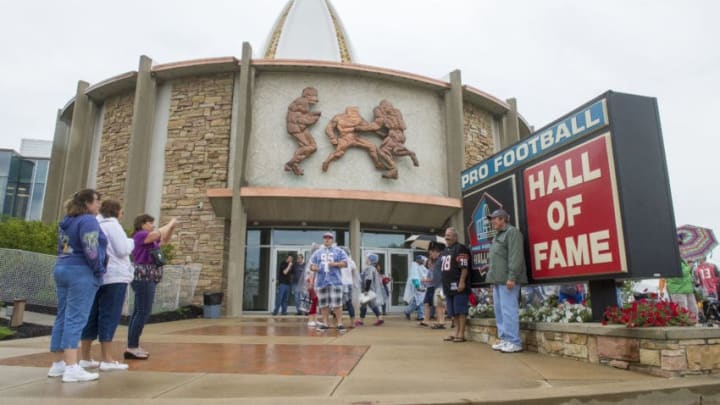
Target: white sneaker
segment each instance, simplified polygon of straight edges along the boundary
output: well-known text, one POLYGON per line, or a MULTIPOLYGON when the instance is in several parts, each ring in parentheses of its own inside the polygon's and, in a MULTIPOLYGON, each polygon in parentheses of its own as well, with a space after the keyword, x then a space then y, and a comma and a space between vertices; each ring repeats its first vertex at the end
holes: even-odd
POLYGON ((77 365, 67 367, 63 375, 62 380, 64 382, 77 382, 97 380, 99 377, 99 373, 91 373, 86 371, 78 365, 77 365))
POLYGON ((117 361, 113 361, 115 362, 100 362, 99 369, 99 370, 104 371, 123 371, 128 369, 128 364, 120 363, 117 361))
POLYGON ((97 368, 100 366, 100 362, 90 359, 92 360, 80 360, 78 364, 79 364, 80 367, 85 368, 97 368))
POLYGON ((520 352, 522 351, 522 347, 508 342, 507 344, 500 349, 501 352, 506 353, 511 353, 520 352))
POLYGON ((310 321, 307 323, 307 327, 313 327, 317 326, 317 323, 314 321, 310 321))
POLYGON ((492 345, 491 348, 494 350, 499 351, 508 343, 502 340, 501 340, 497 343, 492 345))
POLYGON ((62 376, 66 369, 66 364, 63 360, 59 362, 54 362, 48 372, 48 377, 58 377, 62 376))

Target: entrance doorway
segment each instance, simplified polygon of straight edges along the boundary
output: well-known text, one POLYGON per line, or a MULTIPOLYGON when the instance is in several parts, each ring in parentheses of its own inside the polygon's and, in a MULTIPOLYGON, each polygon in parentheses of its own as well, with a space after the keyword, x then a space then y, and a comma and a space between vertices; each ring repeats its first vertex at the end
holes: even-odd
MULTIPOLYGON (((378 254, 381 273, 385 273, 393 280, 389 286, 390 302, 385 311, 395 313, 402 312, 406 306, 403 300, 403 296, 408 274, 408 269, 412 259, 413 251, 408 249, 372 248, 374 249, 362 249, 362 255, 363 259, 370 253, 378 254)), ((363 268, 366 263, 363 261, 363 268)))
MULTIPOLYGON (((270 267, 270 281, 268 284, 268 294, 269 312, 274 309, 277 296, 278 284, 277 276, 281 264, 285 263, 288 255, 293 255, 296 259, 301 254, 305 259, 305 263, 309 259, 309 255, 311 250, 311 246, 277 246, 272 248, 270 267)), ((293 291, 294 293, 295 285, 291 284, 288 308, 288 314, 292 314, 295 313, 297 308, 293 291)))

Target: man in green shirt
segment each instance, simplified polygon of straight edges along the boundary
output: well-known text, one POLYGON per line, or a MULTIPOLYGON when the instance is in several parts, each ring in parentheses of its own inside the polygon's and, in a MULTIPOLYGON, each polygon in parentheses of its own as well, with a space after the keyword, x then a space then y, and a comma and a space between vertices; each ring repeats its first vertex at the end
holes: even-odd
POLYGON ((489 254, 489 270, 485 281, 493 285, 493 297, 496 322, 500 342, 491 347, 505 353, 512 353, 522 351, 522 343, 519 330, 519 304, 520 284, 527 283, 522 234, 517 228, 508 223, 510 216, 504 209, 497 209, 488 217, 496 233, 493 239, 489 254))

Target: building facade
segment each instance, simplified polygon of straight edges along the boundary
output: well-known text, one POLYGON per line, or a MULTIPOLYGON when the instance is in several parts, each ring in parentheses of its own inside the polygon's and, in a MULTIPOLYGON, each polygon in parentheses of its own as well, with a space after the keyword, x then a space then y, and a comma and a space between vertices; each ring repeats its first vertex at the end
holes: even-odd
POLYGON ((174 241, 177 263, 203 266, 197 288, 198 300, 203 291, 224 291, 226 316, 273 309, 276 265, 289 253, 309 252, 313 243, 321 243, 324 231, 335 231, 337 244, 348 247, 358 264, 368 251, 379 253, 385 269, 394 278, 393 307, 402 305, 402 291, 413 252, 402 243, 412 233, 441 233, 446 226, 462 227, 459 171, 529 134, 531 130, 518 114, 513 100, 504 101, 462 83, 460 71, 451 72, 449 82, 353 62, 352 50, 337 15, 326 0, 293 0, 285 7, 272 30, 262 59, 253 59, 251 45, 243 43, 242 58, 226 57, 157 65, 142 55, 137 71, 125 73, 96 84, 79 82, 76 95, 58 114, 43 220, 55 221, 61 216, 62 200, 80 188, 93 187, 108 197, 120 199, 125 207, 125 227, 129 227, 135 216, 146 211, 163 223, 176 216, 180 222, 174 241), (327 54, 315 54, 312 59, 280 59, 290 47, 283 42, 308 18, 322 18, 331 31, 327 54))
POLYGON ((41 220, 43 203, 50 158, 51 141, 22 139, 20 153, 7 149, 0 150, 0 214, 30 220, 41 220))

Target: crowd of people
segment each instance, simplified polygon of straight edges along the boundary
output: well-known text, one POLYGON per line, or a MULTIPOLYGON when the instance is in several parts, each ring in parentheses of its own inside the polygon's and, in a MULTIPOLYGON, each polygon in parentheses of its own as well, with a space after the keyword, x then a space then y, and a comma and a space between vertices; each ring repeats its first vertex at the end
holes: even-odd
POLYGON ((63 382, 97 381, 99 374, 87 370, 114 371, 128 370, 128 365, 113 358, 112 342, 121 317, 128 285, 134 290, 134 305, 128 328, 127 347, 124 352, 124 359, 148 359, 149 353, 138 345, 143 329, 151 313, 156 287, 163 277, 162 255, 157 253, 161 245, 169 241, 178 222, 174 217, 164 226, 156 229, 153 216, 144 213, 135 218, 133 235, 129 239, 119 222, 124 216, 120 202, 110 199, 102 201, 99 193, 92 189, 85 189, 75 193, 65 204, 65 215, 59 226, 58 257, 53 273, 58 301, 57 313, 51 336, 50 350, 56 357, 48 372, 48 377, 62 377, 63 382), (92 358, 91 344, 95 339, 100 342, 101 360, 97 361, 92 358))
MULTIPOLYGON (((368 308, 375 314, 374 326, 383 325, 386 305, 390 302, 392 281, 383 271, 377 254, 371 252, 365 256, 361 266, 356 265, 348 250, 337 246, 332 231, 323 234, 323 245, 314 245, 306 265, 302 256, 289 255, 279 264, 277 278, 279 282, 273 315, 287 314, 287 298, 293 288, 298 315, 308 315, 308 326, 323 331, 333 328, 341 332, 351 328, 364 326, 368 308), (347 309, 349 324, 343 321, 343 308, 347 309)), ((414 313, 420 326, 432 329, 451 329, 452 333, 442 339, 448 342, 465 342, 465 328, 473 295, 470 284, 470 250, 459 242, 457 229, 450 227, 445 232, 445 244, 429 243, 427 255, 417 255, 409 268, 403 298, 407 306, 403 314, 410 321, 414 313)), ((527 283, 523 253, 522 234, 508 222, 510 216, 503 210, 497 210, 488 216, 497 234, 490 251, 490 264, 488 279, 492 286, 498 325, 499 343, 492 348, 507 353, 522 351, 519 329, 519 309, 520 285, 527 283)))
MULTIPOLYGON (((128 370, 128 365, 113 358, 112 342, 121 316, 129 284, 134 293, 134 304, 128 327, 127 345, 122 356, 126 359, 145 360, 151 355, 140 346, 140 338, 151 313, 156 287, 163 277, 163 263, 160 246, 169 241, 178 222, 174 217, 164 226, 156 228, 154 218, 146 213, 135 217, 133 235, 128 238, 120 223, 124 213, 120 202, 110 199, 102 201, 99 193, 90 188, 75 193, 65 206, 66 213, 59 226, 58 257, 53 274, 56 285, 58 308, 49 349, 56 357, 48 373, 48 377, 61 377, 64 382, 97 380, 100 374, 87 370, 114 371, 128 370), (100 341, 100 361, 93 360, 91 346, 94 340, 100 341)), ((369 307, 375 317, 373 325, 382 326, 391 295, 392 279, 383 271, 378 254, 368 253, 359 264, 353 260, 348 249, 336 246, 334 232, 325 232, 322 245, 314 245, 308 260, 302 255, 289 255, 277 267, 278 288, 273 315, 287 315, 290 294, 294 294, 297 315, 308 315, 308 326, 323 332, 333 327, 339 331, 364 326, 369 307), (349 321, 346 327, 343 317, 343 308, 347 309, 349 321)), ((458 241, 458 230, 449 227, 444 234, 446 244, 430 243, 426 255, 416 255, 409 269, 403 298, 407 306, 403 314, 409 321, 415 313, 419 326, 437 329, 453 329, 443 340, 450 342, 464 342, 466 321, 474 297, 470 283, 470 250, 458 241)), ((504 209, 498 209, 488 216, 495 234, 489 253, 489 267, 485 279, 491 290, 499 341, 491 347, 506 354, 523 351, 519 328, 519 310, 522 285, 527 283, 522 234, 509 222, 510 216, 504 209)), ((720 272, 715 265, 704 260, 693 263, 680 262, 682 277, 660 281, 655 293, 661 299, 667 296, 689 310, 694 318, 719 322, 718 295, 720 272), (698 311, 696 293, 704 304, 705 311, 698 311)), ((555 290, 560 302, 583 303, 586 297, 584 283, 558 285, 555 290)), ((551 287, 526 286, 524 297, 525 306, 543 302, 551 287)))

